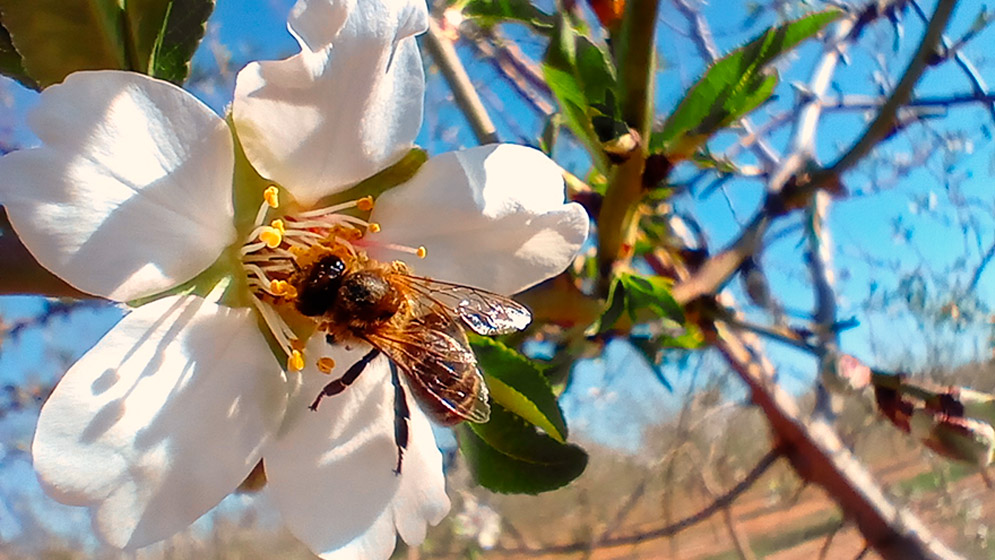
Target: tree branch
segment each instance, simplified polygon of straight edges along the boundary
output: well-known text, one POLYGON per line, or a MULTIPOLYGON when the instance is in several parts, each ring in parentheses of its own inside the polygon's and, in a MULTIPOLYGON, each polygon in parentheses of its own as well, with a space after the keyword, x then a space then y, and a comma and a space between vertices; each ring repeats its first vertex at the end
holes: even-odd
POLYGON ((716 322, 716 346, 730 366, 750 388, 753 401, 765 414, 779 444, 795 470, 806 481, 821 486, 857 526, 870 546, 886 559, 906 560, 925 559, 954 559, 960 557, 934 539, 926 527, 908 512, 892 505, 858 460, 852 456, 829 425, 819 420, 803 421, 795 401, 773 381, 774 373, 772 366, 739 335, 722 322, 716 322))
POLYGON ((0 206, 0 294, 30 294, 56 297, 93 298, 94 296, 84 293, 69 285, 40 265, 21 242, 14 232, 8 219, 4 208, 0 206))
POLYGON ((435 62, 452 90, 457 104, 465 116, 479 144, 495 143, 499 141, 495 126, 491 120, 451 42, 443 36, 442 32, 434 18, 430 17, 428 30, 424 37, 424 45, 435 62))

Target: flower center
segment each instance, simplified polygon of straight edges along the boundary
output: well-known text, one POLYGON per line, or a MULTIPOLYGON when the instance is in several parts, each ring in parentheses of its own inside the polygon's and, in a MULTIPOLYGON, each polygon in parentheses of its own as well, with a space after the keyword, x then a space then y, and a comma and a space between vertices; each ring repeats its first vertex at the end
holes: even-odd
MULTIPOLYGON (((289 314, 296 324, 303 321, 314 329, 329 320, 325 317, 306 316, 298 310, 298 298, 301 285, 311 275, 306 273, 332 255, 343 264, 343 272, 372 262, 362 247, 375 246, 422 258, 426 257, 426 249, 393 244, 381 244, 367 237, 381 230, 381 225, 344 213, 355 208, 366 213, 373 209, 374 199, 369 196, 327 207, 295 213, 287 213, 275 218, 280 208, 278 187, 270 186, 266 190, 251 231, 240 250, 242 267, 246 275, 253 303, 285 355, 288 370, 300 371, 305 367, 304 344, 284 318, 289 314)), ((329 373, 335 365, 331 358, 323 357, 315 362, 320 372, 329 373)), ((337 295, 333 292, 325 296, 332 299, 337 295)))

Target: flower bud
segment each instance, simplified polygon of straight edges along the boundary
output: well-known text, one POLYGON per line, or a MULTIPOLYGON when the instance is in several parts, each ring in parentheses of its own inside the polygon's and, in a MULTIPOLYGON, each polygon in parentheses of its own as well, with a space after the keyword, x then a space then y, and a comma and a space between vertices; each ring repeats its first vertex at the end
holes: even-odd
POLYGON ((911 434, 919 439, 933 451, 945 457, 981 467, 985 467, 991 463, 995 449, 995 431, 990 424, 969 418, 954 417, 940 413, 936 414, 928 410, 920 408, 914 411, 910 420, 911 434))

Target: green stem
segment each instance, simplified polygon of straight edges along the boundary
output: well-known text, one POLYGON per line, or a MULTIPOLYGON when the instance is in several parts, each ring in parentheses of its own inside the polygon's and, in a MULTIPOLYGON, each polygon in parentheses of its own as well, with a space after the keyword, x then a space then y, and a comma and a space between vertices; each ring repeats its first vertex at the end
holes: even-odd
POLYGON ((620 31, 611 37, 616 47, 616 67, 619 73, 619 92, 621 116, 629 126, 639 134, 641 143, 627 161, 615 167, 612 172, 598 221, 599 249, 599 292, 606 296, 622 247, 634 241, 637 216, 636 207, 644 192, 642 180, 653 112, 653 79, 655 72, 655 30, 657 18, 658 0, 629 0, 620 31))

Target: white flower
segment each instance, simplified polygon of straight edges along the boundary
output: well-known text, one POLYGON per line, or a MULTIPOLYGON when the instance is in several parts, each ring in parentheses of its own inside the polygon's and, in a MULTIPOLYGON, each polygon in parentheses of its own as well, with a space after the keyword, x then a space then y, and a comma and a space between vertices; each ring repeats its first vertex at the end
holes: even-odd
MULTIPOLYGON (((300 372, 286 370, 271 348, 272 335, 285 351, 289 335, 258 270, 257 234, 266 229, 267 206, 245 207, 249 198, 235 182, 232 131, 221 118, 181 88, 133 73, 102 71, 77 73, 44 91, 29 122, 43 145, 0 158, 0 198, 17 233, 40 263, 79 289, 122 303, 157 295, 195 279, 224 278, 213 291, 166 296, 134 309, 66 373, 41 412, 33 446, 34 465, 45 491, 63 503, 91 508, 97 533, 114 547, 137 548, 170 536, 193 522, 236 488, 262 458, 271 496, 291 531, 324 558, 388 558, 398 535, 413 545, 449 510, 439 454, 426 415, 411 402, 410 438, 401 475, 395 475, 394 395, 385 358, 377 358, 347 391, 326 399, 316 413, 306 406, 328 380, 309 358, 300 372), (274 333, 260 328, 262 315, 274 333)), ((239 74, 232 111, 236 133, 252 166, 298 201, 297 217, 312 215, 333 227, 368 225, 328 209, 307 212, 319 199, 343 190, 395 161, 409 149, 420 125, 424 80, 414 35, 426 28, 427 14, 423 2, 300 0, 289 21, 303 51, 287 60, 253 63, 239 74)), ((588 220, 578 204, 564 204, 559 168, 534 149, 506 145, 476 148, 433 158, 408 182, 379 197, 369 219, 383 230, 354 244, 382 262, 405 257, 404 247, 426 246, 427 258, 410 263, 418 274, 510 294, 563 271, 587 236, 588 220)), ((355 362, 366 349, 328 346, 320 334, 306 341, 305 357, 328 356, 343 367, 355 362)))

